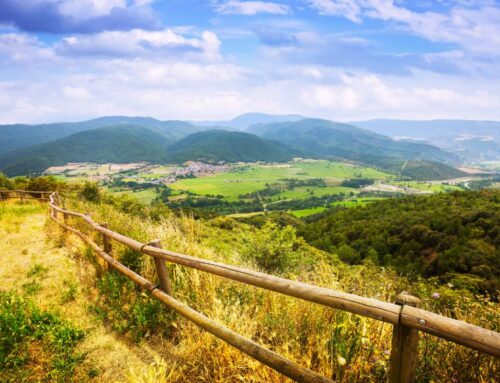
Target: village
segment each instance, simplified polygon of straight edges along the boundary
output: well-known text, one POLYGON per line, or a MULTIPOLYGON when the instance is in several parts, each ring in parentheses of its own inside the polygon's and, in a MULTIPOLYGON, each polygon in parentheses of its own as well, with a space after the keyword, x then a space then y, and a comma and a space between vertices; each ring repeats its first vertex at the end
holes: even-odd
POLYGON ((192 161, 188 161, 181 166, 169 165, 162 166, 145 163, 133 163, 121 164, 109 163, 105 164, 85 163, 71 163, 61 166, 51 167, 46 170, 44 174, 59 177, 63 177, 71 181, 72 178, 78 180, 84 176, 87 180, 105 185, 113 184, 117 181, 141 183, 146 183, 154 185, 168 185, 174 183, 179 179, 190 178, 225 172, 231 168, 230 165, 222 163, 214 164, 207 164, 202 162, 192 161))

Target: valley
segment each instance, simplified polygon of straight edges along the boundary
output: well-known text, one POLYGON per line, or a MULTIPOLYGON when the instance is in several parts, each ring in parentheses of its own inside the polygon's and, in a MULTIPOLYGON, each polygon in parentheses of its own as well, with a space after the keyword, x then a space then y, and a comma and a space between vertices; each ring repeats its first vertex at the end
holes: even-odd
POLYGON ((268 211, 286 211, 298 217, 303 217, 321 212, 334 206, 351 207, 395 196, 427 194, 460 190, 466 190, 471 182, 481 180, 481 177, 474 176, 448 180, 420 181, 403 180, 392 174, 369 167, 347 163, 308 159, 296 159, 285 163, 254 163, 208 164, 191 161, 181 165, 154 165, 143 163, 115 164, 72 163, 65 166, 51 167, 45 173, 68 182, 92 181, 101 184, 110 195, 126 195, 147 204, 156 203, 163 203, 169 206, 188 209, 195 208, 227 215, 246 216, 257 214, 263 214, 268 211))

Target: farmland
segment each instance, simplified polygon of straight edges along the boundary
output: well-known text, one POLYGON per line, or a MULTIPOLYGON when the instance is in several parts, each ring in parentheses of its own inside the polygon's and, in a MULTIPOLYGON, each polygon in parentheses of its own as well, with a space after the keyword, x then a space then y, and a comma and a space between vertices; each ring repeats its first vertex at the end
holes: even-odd
POLYGON ((288 211, 298 217, 302 217, 320 212, 329 207, 336 206, 348 207, 367 204, 378 199, 396 195, 413 194, 429 194, 463 189, 463 183, 450 181, 407 181, 397 180, 395 176, 373 168, 346 163, 317 160, 297 160, 284 163, 244 163, 221 165, 212 165, 193 162, 187 163, 183 166, 168 165, 149 165, 145 163, 125 164, 68 164, 68 166, 50 169, 50 173, 55 174, 57 178, 73 181, 89 180, 98 182, 112 195, 127 195, 147 204, 159 199, 175 208, 199 208, 213 211, 220 214, 249 214, 255 212, 282 210, 288 211), (365 186, 346 184, 345 180, 368 180, 370 184, 365 186))

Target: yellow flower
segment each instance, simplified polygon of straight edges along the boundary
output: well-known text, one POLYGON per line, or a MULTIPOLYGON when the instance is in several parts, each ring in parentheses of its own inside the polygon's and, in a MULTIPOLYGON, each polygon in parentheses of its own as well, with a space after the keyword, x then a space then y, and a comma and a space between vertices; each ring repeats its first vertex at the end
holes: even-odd
POLYGON ((338 363, 340 366, 344 366, 346 363, 346 359, 341 356, 338 356, 338 363))

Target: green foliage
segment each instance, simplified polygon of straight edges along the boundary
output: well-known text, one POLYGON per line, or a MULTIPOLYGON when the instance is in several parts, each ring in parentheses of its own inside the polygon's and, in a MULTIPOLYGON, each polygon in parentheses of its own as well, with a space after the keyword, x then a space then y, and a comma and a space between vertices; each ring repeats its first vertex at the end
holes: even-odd
POLYGON ((11 180, 6 176, 2 173, 0 171, 0 189, 13 189, 13 184, 11 180))
POLYGON ((396 141, 384 136, 351 125, 318 119, 305 119, 298 121, 286 122, 255 126, 248 131, 258 133, 264 138, 276 140, 288 145, 306 156, 314 158, 341 158, 353 161, 364 163, 408 177, 419 179, 426 174, 425 179, 434 179, 428 176, 433 176, 437 179, 458 177, 462 172, 450 166, 444 164, 443 162, 456 162, 458 157, 431 145, 405 141, 396 141))
POLYGON ((372 185, 375 181, 373 179, 361 178, 357 178, 353 179, 349 179, 345 180, 341 183, 341 186, 355 188, 360 188, 368 185, 372 185))
POLYGON ((259 234, 248 250, 246 256, 253 259, 259 267, 268 272, 274 272, 283 273, 295 269, 300 261, 304 261, 301 257, 300 246, 301 248, 301 240, 297 238, 295 229, 289 225, 281 228, 274 222, 268 221, 262 228, 259 234))
POLYGON ((230 162, 257 162, 255 161, 280 162, 287 161, 293 158, 293 153, 290 149, 279 143, 263 139, 251 134, 240 132, 233 132, 218 130, 210 130, 212 131, 199 132, 189 136, 181 140, 171 147, 169 158, 170 162, 181 163, 191 160, 199 160, 207 162, 217 162, 221 161, 230 162))
POLYGON ((80 197, 87 201, 96 203, 100 202, 101 198, 101 192, 98 185, 95 183, 89 182, 85 182, 79 193, 80 197))
POLYGON ((379 201, 366 206, 347 209, 336 209, 324 214, 316 221, 301 227, 301 233, 308 242, 321 249, 338 254, 341 259, 350 264, 355 264, 366 258, 370 258, 377 263, 394 266, 398 271, 410 276, 441 276, 443 281, 448 281, 458 274, 470 274, 474 276, 475 286, 479 285, 481 290, 495 291, 500 285, 500 191, 482 191, 480 192, 458 192, 437 194, 428 196, 397 198, 379 201))
POLYGON ((143 292, 141 293, 133 282, 127 278, 114 272, 108 272, 103 277, 98 280, 97 285, 99 292, 99 296, 97 302, 91 306, 91 310, 102 320, 116 331, 122 334, 126 334, 136 341, 140 341, 142 337, 148 336, 153 333, 170 336, 172 331, 172 323, 175 317, 173 313, 165 308, 159 301, 143 292))
POLYGON ((12 292, 0 291, 0 380, 4 382, 34 381, 49 382, 67 382, 72 381, 75 368, 84 360, 84 355, 75 353, 75 348, 84 337, 84 333, 67 322, 59 318, 56 314, 40 310, 31 302, 19 296, 12 292), (36 353, 43 353, 43 357, 48 359, 49 368, 45 369, 31 365, 37 357, 36 353))
POLYGON ((118 125, 80 132, 60 139, 5 154, 0 157, 0 168, 9 176, 41 173, 50 166, 63 165, 69 162, 93 162, 97 163, 116 162, 136 162, 143 161, 162 162, 166 160, 165 155, 166 149, 173 141, 162 133, 142 127, 125 125, 118 125))

